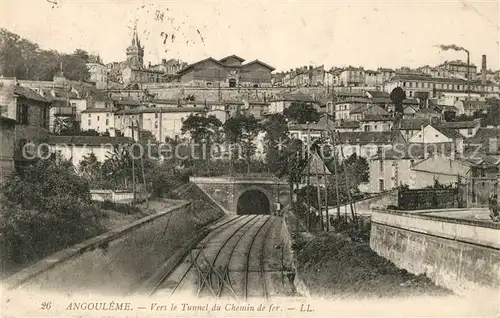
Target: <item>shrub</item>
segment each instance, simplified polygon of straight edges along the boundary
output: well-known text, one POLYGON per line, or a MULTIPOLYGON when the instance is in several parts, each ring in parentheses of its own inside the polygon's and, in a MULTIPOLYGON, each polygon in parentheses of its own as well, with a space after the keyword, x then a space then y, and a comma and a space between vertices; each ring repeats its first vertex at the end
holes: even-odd
POLYGON ((102 214, 97 207, 92 204, 90 192, 88 184, 74 172, 73 167, 64 162, 59 164, 52 160, 42 160, 24 168, 6 180, 2 190, 3 194, 2 201, 0 205, 0 215, 3 219, 1 231, 3 241, 1 253, 2 267, 7 271, 19 268, 57 251, 99 234, 106 229, 101 222, 102 214))

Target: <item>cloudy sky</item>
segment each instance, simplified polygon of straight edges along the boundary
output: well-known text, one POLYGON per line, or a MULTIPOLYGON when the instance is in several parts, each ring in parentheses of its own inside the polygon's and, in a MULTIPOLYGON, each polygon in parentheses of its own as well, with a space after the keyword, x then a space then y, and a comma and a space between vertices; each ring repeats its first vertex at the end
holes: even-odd
POLYGON ((441 52, 435 44, 454 44, 470 49, 472 63, 480 66, 482 53, 487 55, 489 68, 498 69, 500 64, 500 0, 468 1, 443 0, 439 1, 297 1, 190 1, 60 0, 2 0, 0 6, 0 26, 38 43, 43 48, 51 48, 70 53, 77 47, 100 55, 105 62, 125 60, 125 48, 129 45, 133 28, 136 22, 142 43, 145 47, 145 62, 157 63, 163 58, 178 58, 191 62, 210 56, 218 59, 235 53, 249 61, 258 59, 276 67, 278 71, 305 65, 345 66, 351 65, 369 68, 431 65, 454 59, 466 59, 463 52, 441 52))

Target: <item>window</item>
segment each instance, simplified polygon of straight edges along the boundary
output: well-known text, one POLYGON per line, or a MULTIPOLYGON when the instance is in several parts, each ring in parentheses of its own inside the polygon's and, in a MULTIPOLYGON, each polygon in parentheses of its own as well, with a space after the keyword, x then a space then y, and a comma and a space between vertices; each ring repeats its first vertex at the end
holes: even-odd
POLYGON ((21 123, 23 125, 29 125, 29 118, 28 109, 28 105, 24 104, 21 105, 17 107, 17 121, 21 123))
POLYGON ((106 113, 106 117, 109 117, 111 115, 108 113, 106 113))
POLYGON ((414 164, 414 159, 411 159, 410 161, 410 165, 413 166, 414 164))
POLYGON ((384 172, 383 161, 383 159, 380 159, 379 162, 379 172, 382 173, 384 172))
POLYGON ((98 125, 96 130, 99 132, 100 128, 98 125))
POLYGON ((155 118, 158 118, 158 113, 155 113, 155 118))
POLYGON ((91 120, 89 118, 88 122, 88 126, 91 126, 91 120))
POLYGON ((379 191, 382 192, 384 191, 384 179, 379 179, 379 191))
POLYGON ((97 116, 97 121, 101 120, 100 119, 100 116, 97 116))
POLYGON ((109 124, 109 119, 106 119, 106 126, 110 125, 109 124))
POLYGON ((158 128, 158 121, 155 121, 155 126, 154 124, 155 128, 158 128))

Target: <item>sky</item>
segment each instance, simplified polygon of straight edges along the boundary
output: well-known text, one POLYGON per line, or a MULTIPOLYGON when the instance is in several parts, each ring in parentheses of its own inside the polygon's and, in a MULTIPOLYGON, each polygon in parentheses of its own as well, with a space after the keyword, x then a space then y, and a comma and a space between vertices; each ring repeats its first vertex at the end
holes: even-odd
POLYGON ((105 63, 125 60, 125 50, 130 43, 135 24, 142 43, 145 47, 145 64, 156 64, 163 58, 178 58, 190 63, 209 57, 218 59, 235 53, 248 62, 257 59, 275 67, 278 72, 305 65, 344 66, 362 66, 368 69, 380 67, 413 67, 439 64, 447 60, 466 59, 465 52, 441 51, 436 44, 454 44, 469 49, 472 63, 480 67, 482 54, 487 55, 487 68, 500 69, 500 0, 470 1, 441 0, 395 1, 253 1, 196 1, 54 0, 1 0, 0 5, 0 26, 37 43, 44 49, 53 49, 68 53, 80 48, 101 56, 105 63))

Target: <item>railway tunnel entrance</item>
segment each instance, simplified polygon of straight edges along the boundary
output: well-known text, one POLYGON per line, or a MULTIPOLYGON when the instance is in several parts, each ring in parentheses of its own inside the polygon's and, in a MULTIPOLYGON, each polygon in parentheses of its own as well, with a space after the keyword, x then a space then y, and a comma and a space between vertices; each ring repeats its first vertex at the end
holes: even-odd
POLYGON ((243 193, 239 198, 237 204, 237 211, 236 211, 238 215, 251 214, 270 214, 270 202, 266 194, 259 190, 248 190, 243 193))

